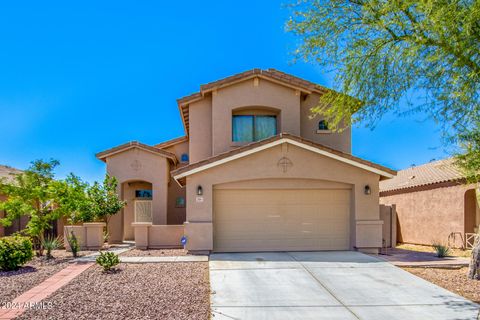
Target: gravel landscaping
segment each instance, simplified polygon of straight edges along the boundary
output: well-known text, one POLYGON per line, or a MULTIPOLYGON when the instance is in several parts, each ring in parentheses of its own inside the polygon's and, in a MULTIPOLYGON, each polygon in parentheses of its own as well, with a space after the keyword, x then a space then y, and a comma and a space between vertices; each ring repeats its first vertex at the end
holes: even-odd
POLYGON ((121 254, 121 256, 130 257, 135 257, 152 256, 156 257, 167 256, 183 256, 187 255, 187 251, 183 249, 155 249, 141 250, 135 248, 121 254))
MULTIPOLYGON (((10 302, 19 295, 39 284, 54 274, 66 267, 72 259, 72 255, 64 250, 56 250, 51 253, 55 258, 48 260, 44 257, 35 257, 22 267, 15 271, 0 271, 0 303, 6 302, 10 302)), ((93 252, 84 251, 86 252, 79 252, 83 255, 93 252)))
POLYGON ((464 268, 455 269, 433 268, 403 268, 403 269, 424 279, 448 290, 462 296, 475 302, 480 304, 480 280, 469 280, 467 277, 468 268, 464 267, 464 268))
POLYGON ((104 274, 98 266, 93 266, 44 301, 50 303, 54 306, 50 309, 28 310, 18 319, 163 319, 209 319, 209 292, 208 263, 162 263, 140 264, 120 264, 116 273, 104 274))

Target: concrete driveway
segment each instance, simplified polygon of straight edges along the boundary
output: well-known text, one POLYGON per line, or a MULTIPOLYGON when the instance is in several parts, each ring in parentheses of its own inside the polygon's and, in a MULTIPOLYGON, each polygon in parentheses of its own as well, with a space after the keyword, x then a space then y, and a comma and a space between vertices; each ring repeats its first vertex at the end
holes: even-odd
POLYGON ((479 306, 468 300, 430 283, 388 263, 358 252, 272 252, 268 253, 248 253, 214 254, 210 256, 210 271, 212 319, 335 319, 428 319, 477 319, 479 306))

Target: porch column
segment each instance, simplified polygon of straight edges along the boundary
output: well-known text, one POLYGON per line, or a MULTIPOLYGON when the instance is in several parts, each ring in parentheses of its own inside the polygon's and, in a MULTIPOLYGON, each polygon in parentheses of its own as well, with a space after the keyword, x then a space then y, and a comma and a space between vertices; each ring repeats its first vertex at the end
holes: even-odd
MULTIPOLYGON (((109 238, 108 242, 111 243, 121 243, 123 240, 123 213, 124 209, 121 209, 118 213, 110 217, 108 227, 109 238)), ((121 199, 123 199, 123 183, 120 181, 118 181, 117 192, 120 196, 121 199)), ((113 174, 109 173, 110 175, 114 176, 113 174)))

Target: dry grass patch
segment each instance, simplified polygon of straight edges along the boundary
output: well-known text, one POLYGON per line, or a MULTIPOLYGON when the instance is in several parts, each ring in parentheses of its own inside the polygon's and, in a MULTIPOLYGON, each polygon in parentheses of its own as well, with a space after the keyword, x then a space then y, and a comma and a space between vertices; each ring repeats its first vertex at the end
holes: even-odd
MULTIPOLYGON (((398 249, 408 250, 412 251, 423 252, 435 253, 434 247, 425 245, 404 244, 400 244, 395 247, 398 249)), ((449 256, 456 257, 464 257, 469 258, 471 255, 471 250, 466 250, 450 248, 449 255, 449 256)))

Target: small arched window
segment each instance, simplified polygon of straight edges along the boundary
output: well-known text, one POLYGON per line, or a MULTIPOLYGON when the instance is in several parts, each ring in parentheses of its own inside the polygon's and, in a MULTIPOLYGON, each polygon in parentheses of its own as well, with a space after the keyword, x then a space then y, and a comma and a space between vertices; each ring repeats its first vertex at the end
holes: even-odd
POLYGON ((320 120, 318 124, 318 130, 329 130, 328 128, 328 124, 326 120, 320 120))
POLYGON ((181 155, 181 162, 187 162, 189 161, 189 157, 188 154, 185 153, 181 155))

